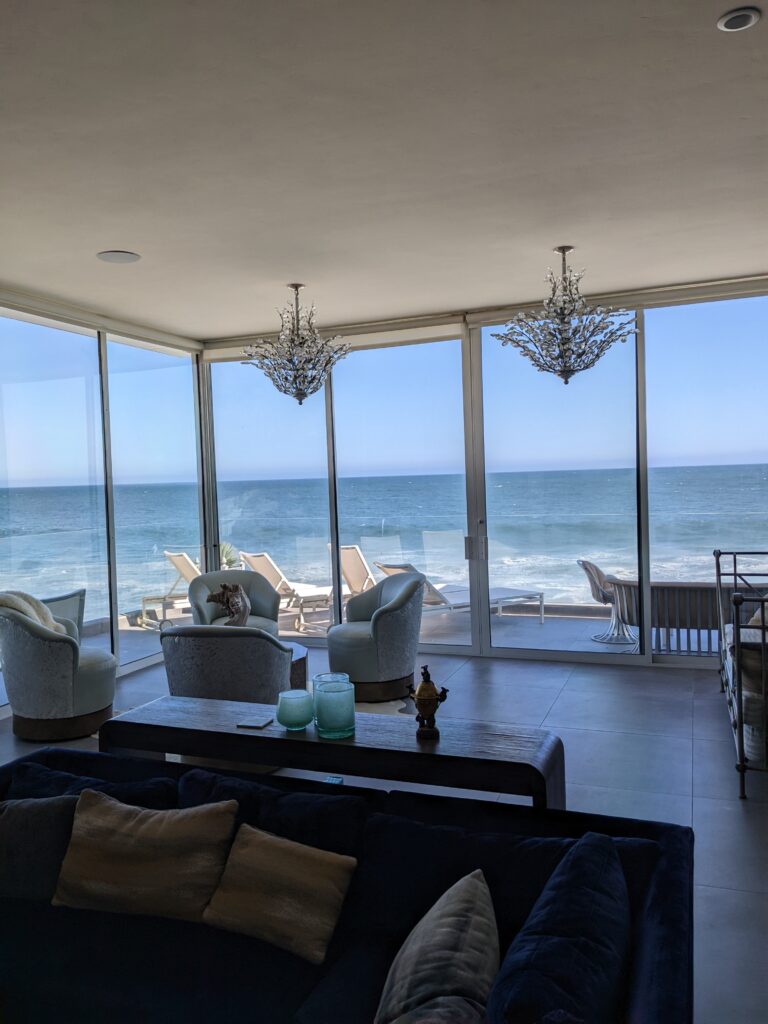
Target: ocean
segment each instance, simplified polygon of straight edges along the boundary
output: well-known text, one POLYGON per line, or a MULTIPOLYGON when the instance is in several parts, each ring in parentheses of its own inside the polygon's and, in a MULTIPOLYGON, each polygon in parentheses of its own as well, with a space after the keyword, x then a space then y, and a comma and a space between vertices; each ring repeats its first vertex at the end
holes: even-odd
MULTIPOLYGON (((489 571, 492 584, 544 590, 547 603, 590 602, 587 580, 575 560, 586 557, 608 572, 634 577, 637 573, 637 554, 634 471, 607 470, 494 473, 488 475, 489 571)), ((714 578, 713 548, 768 550, 768 465, 655 468, 649 474, 652 573, 655 579, 708 580, 714 578)), ((84 585, 87 590, 86 619, 108 615, 104 495, 100 486, 0 488, 0 589, 18 589, 49 597, 84 585)), ((340 536, 343 544, 359 544, 372 567, 375 561, 412 562, 437 582, 467 582, 462 540, 466 531, 465 482, 460 474, 339 479, 340 536)), ((327 485, 324 480, 221 481, 219 489, 220 538, 238 550, 267 551, 289 579, 320 584, 329 582, 327 485)), ((163 550, 186 551, 197 559, 200 546, 197 490, 194 484, 134 484, 115 486, 118 585, 120 612, 138 609, 142 595, 164 593, 176 575, 163 555, 163 550)))

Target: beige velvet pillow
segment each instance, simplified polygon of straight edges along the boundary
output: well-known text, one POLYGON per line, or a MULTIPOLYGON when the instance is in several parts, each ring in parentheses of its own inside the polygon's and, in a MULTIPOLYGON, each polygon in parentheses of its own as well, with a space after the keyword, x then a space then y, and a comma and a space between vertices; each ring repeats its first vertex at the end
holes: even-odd
POLYGON ((316 964, 323 963, 357 862, 354 858, 325 851, 269 834, 244 824, 240 828, 231 849, 221 881, 203 917, 205 924, 253 936, 316 964))
POLYGON ((234 800, 179 810, 150 810, 124 804, 100 792, 86 790, 79 797, 74 818, 72 834, 59 877, 52 904, 85 909, 159 916, 199 921, 221 877, 233 833, 238 804, 234 800))

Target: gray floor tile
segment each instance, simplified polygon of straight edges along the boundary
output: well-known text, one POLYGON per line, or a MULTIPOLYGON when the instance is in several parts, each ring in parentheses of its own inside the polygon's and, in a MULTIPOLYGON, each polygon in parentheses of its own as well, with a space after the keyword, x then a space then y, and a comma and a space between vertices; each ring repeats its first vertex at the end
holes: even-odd
POLYGON ((721 700, 713 700, 709 697, 693 697, 693 738, 698 738, 728 741, 732 743, 732 729, 725 699, 721 694, 721 700))
MULTIPOLYGON (((693 796, 730 800, 738 799, 739 789, 738 773, 735 769, 736 759, 736 749, 733 739, 713 740, 694 738, 693 745, 693 796)), ((755 771, 747 772, 746 783, 748 802, 768 804, 768 773, 755 771)), ((720 712, 725 713, 724 706, 720 712)))
POLYGON ((768 1016, 768 971, 766 967, 766 923, 768 919, 768 896, 697 886, 695 890, 694 999, 696 1024, 764 1024, 768 1016))
POLYGON ((574 811, 673 823, 690 827, 692 816, 692 802, 689 796, 665 794, 571 784, 567 785, 567 808, 574 811))
POLYGON ((637 691, 625 693, 610 691, 572 690, 569 683, 558 697, 544 722, 545 727, 555 729, 559 726, 615 732, 626 732, 649 733, 690 738, 692 729, 692 699, 638 695, 637 691))
POLYGON ((526 661, 511 659, 470 659, 456 671, 452 677, 453 681, 472 681, 479 684, 496 683, 508 688, 524 687, 530 689, 538 687, 551 688, 564 686, 574 667, 569 663, 526 661))
POLYGON ((720 689, 720 679, 719 672, 715 672, 697 675, 694 682, 694 696, 701 698, 725 699, 720 689))
POLYGON ((747 801, 714 799, 693 797, 693 826, 695 834, 695 880, 697 884, 715 886, 758 893, 768 893, 768 811, 764 804, 747 801))
POLYGON ((447 717, 540 726, 560 693, 559 687, 507 687, 497 684, 457 683, 458 674, 448 681, 449 696, 438 712, 438 718, 447 717))
POLYGON ((649 734, 608 732, 557 727, 554 731, 562 738, 565 748, 566 782, 582 785, 615 788, 690 796, 692 789, 692 742, 690 738, 664 736, 649 734))
POLYGON ((601 693, 606 691, 643 696, 647 695, 660 699, 666 697, 674 699, 687 698, 693 695, 696 681, 703 673, 688 670, 657 668, 653 667, 589 666, 580 665, 574 669, 567 681, 567 689, 601 693))

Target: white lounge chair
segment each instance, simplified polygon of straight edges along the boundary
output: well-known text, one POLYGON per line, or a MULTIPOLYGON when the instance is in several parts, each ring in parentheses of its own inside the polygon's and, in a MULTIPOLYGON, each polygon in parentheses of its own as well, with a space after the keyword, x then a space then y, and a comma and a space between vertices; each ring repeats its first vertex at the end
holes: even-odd
POLYGON ((375 586, 376 581, 359 545, 341 545, 339 550, 342 576, 350 592, 349 596, 355 596, 368 590, 375 586))
POLYGON ((176 607, 180 603, 187 603, 188 599, 186 591, 182 592, 177 590, 180 583, 184 582, 188 584, 194 579, 201 574, 201 570, 194 562, 186 552, 176 552, 164 551, 164 555, 170 562, 177 573, 176 578, 166 594, 156 595, 149 595, 142 598, 140 625, 144 626, 159 627, 159 622, 149 618, 147 612, 150 605, 161 605, 161 619, 165 619, 168 608, 176 607))
POLYGON ((306 629, 305 610, 330 607, 332 596, 332 586, 319 586, 298 582, 289 581, 268 553, 251 553, 240 551, 240 557, 245 567, 264 576, 278 593, 284 608, 295 608, 297 612, 295 627, 299 632, 306 629))
MULTIPOLYGON (((439 610, 465 610, 471 607, 470 590, 457 584, 434 584, 427 578, 425 586, 423 605, 424 611, 439 610)), ((533 601, 538 602, 540 623, 544 623, 544 592, 511 588, 489 588, 489 597, 491 610, 502 616, 505 606, 515 603, 533 601)), ((394 575, 399 573, 419 571, 411 563, 391 564, 376 562, 374 564, 386 575, 394 575)))

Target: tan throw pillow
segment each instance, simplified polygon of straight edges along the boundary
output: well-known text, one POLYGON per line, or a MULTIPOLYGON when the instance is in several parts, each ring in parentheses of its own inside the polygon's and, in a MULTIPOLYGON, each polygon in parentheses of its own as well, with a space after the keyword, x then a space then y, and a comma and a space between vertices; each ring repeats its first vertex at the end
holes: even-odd
POLYGON ((231 841, 238 804, 233 800, 181 810, 148 810, 124 804, 100 792, 86 790, 80 795, 75 813, 72 834, 59 877, 53 904, 78 908, 132 914, 142 914, 199 921, 220 879, 231 841))
POLYGON ((244 824, 240 828, 231 849, 221 881, 203 917, 205 924, 249 935, 288 951, 314 964, 323 963, 357 862, 354 858, 325 851, 266 833, 244 824))

